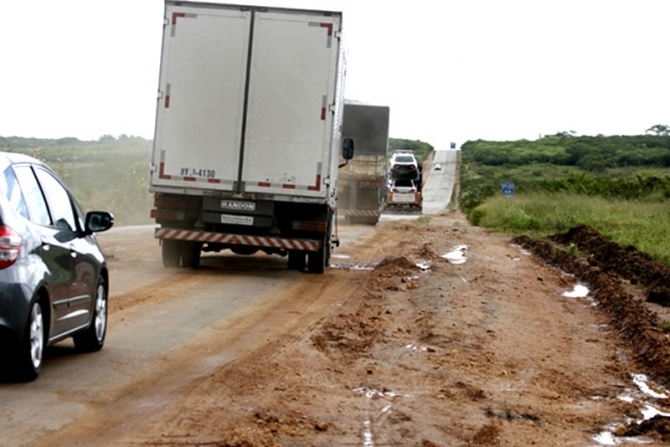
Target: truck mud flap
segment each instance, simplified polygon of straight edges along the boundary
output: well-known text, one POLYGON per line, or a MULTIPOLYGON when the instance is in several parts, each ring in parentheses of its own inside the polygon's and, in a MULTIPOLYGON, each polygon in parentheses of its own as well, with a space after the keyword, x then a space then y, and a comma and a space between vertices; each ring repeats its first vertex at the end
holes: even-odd
POLYGON ((321 246, 321 242, 316 240, 294 239, 271 237, 199 231, 164 228, 156 228, 154 236, 159 239, 171 239, 205 243, 252 246, 257 247, 260 249, 266 248, 270 249, 299 250, 309 252, 318 252, 321 246))
POLYGON ((358 224, 356 223, 374 225, 379 221, 381 214, 380 210, 342 210, 344 211, 339 211, 339 215, 342 216, 343 220, 347 223, 358 224))

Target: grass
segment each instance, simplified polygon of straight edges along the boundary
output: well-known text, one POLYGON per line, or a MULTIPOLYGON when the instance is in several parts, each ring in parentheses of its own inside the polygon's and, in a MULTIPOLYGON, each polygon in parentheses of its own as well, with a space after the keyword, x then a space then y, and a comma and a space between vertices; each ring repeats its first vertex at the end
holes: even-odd
POLYGON ((642 202, 610 199, 566 193, 538 193, 521 194, 511 198, 505 198, 500 196, 492 197, 470 212, 469 217, 473 224, 516 235, 524 234, 534 237, 543 237, 565 231, 577 224, 589 225, 613 241, 627 245, 632 245, 670 266, 670 209, 667 202, 642 202))
MULTIPOLYGON (((15 152, 24 153, 46 162, 61 178, 67 185, 85 211, 98 210, 111 211, 115 216, 117 225, 146 224, 154 222, 149 216, 153 201, 153 195, 149 193, 149 170, 151 147, 151 141, 140 139, 119 140, 90 142, 77 142, 69 145, 57 146, 44 145, 35 147, 23 147, 11 148, 15 152)), ((51 143, 53 140, 45 140, 40 143, 51 143)))

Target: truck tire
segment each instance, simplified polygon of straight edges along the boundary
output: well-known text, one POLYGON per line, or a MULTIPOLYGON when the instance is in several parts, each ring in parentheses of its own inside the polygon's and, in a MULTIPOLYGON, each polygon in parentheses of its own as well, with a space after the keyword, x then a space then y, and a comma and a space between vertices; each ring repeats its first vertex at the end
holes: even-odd
POLYGON ((325 271, 325 267, 329 265, 330 249, 330 245, 329 241, 325 242, 319 250, 315 252, 309 252, 308 257, 308 272, 313 273, 321 274, 325 271))
POLYGON ((306 256, 304 252, 300 251, 288 251, 288 269, 293 270, 304 271, 306 264, 306 256))
POLYGON ((194 242, 189 242, 183 241, 181 249, 181 266, 185 268, 197 268, 200 263, 201 247, 200 243, 194 242))
POLYGON ((181 255, 181 241, 169 239, 162 239, 161 242, 162 257, 163 267, 170 268, 179 267, 181 255))

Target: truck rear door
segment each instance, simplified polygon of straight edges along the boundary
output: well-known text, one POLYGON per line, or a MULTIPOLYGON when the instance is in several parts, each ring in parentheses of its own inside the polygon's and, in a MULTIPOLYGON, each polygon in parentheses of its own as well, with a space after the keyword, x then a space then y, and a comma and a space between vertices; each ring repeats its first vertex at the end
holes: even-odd
POLYGON ((164 31, 160 86, 161 98, 158 103, 156 130, 154 145, 154 164, 157 168, 152 177, 152 185, 205 187, 211 189, 232 190, 238 175, 242 122, 251 12, 239 9, 199 8, 168 4, 166 8, 167 25, 164 31))
POLYGON ((213 190, 325 197, 324 179, 328 176, 330 149, 333 140, 331 108, 335 103, 339 48, 340 15, 310 14, 304 11, 166 2, 166 26, 164 32, 154 150, 154 169, 151 186, 180 187, 213 190))
POLYGON ((296 195, 325 196, 323 182, 328 174, 333 114, 330 109, 335 102, 339 42, 335 35, 340 29, 339 17, 331 17, 269 11, 257 13, 255 17, 253 44, 249 82, 249 95, 242 176, 246 192, 271 193, 289 193, 294 189, 296 195))

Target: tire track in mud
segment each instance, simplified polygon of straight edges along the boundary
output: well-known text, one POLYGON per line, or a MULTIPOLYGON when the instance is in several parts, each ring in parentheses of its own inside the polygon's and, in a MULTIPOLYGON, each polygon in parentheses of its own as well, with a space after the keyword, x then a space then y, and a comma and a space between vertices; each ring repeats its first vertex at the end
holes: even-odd
POLYGON ((176 269, 172 272, 168 273, 153 281, 139 287, 119 293, 110 292, 109 301, 109 311, 112 315, 129 310, 137 306, 154 304, 172 299, 183 294, 190 289, 196 287, 209 280, 214 280, 217 276, 221 276, 221 272, 202 271, 194 270, 178 270, 176 269))
MULTIPOLYGON (((133 444, 164 445, 180 445, 179 438, 164 437, 162 433, 153 437, 149 435, 152 420, 179 419, 185 407, 196 406, 186 419, 197 426, 197 406, 204 402, 217 408, 217 397, 212 397, 211 388, 233 386, 240 389, 254 385, 244 370, 235 370, 235 365, 246 364, 249 357, 260 357, 268 360, 272 367, 272 359, 281 351, 282 346, 291 345, 299 335, 311 330, 324 317, 319 310, 326 306, 336 306, 346 295, 356 277, 363 276, 364 272, 338 270, 332 269, 321 275, 310 275, 288 271, 282 273, 275 289, 230 317, 221 320, 207 328, 191 342, 167 352, 151 364, 141 370, 125 385, 103 392, 84 400, 87 408, 84 414, 76 423, 40 440, 33 446, 70 445, 122 445, 133 444)), ((176 275, 118 295, 112 311, 116 318, 122 318, 126 312, 141 311, 143 306, 178 298, 191 288, 223 281, 235 281, 234 274, 220 271, 195 270, 191 271, 175 271, 176 275)), ((273 412, 260 409, 258 417, 270 423, 276 416, 273 412)), ((226 402, 225 412, 237 406, 235 401, 226 402)), ((211 420, 208 410, 200 415, 206 422, 211 420)), ((238 407, 239 412, 245 411, 244 407, 238 407)))
MULTIPOLYGON (((273 271, 276 288, 250 307, 207 328, 197 339, 171 354, 123 388, 111 391, 96 402, 90 402, 84 418, 39 445, 73 444, 78 445, 220 445, 224 446, 347 445, 531 445, 588 445, 593 433, 623 413, 634 414, 635 408, 616 399, 626 383, 625 368, 617 363, 618 336, 595 326, 607 319, 589 306, 560 297, 560 291, 574 282, 534 257, 527 257, 503 235, 489 235, 483 230, 464 226, 460 231, 447 221, 434 228, 418 223, 382 223, 374 234, 335 252, 349 255, 353 264, 377 265, 374 271, 362 271, 341 266, 317 275, 273 271), (467 263, 452 266, 442 254, 459 244, 468 244, 467 263), (432 271, 424 275, 415 261, 432 261, 432 271)), ((118 313, 142 309, 142 303, 170 299, 172 292, 157 281, 139 291, 120 295, 118 313)), ((210 282, 210 271, 186 272, 180 279, 197 288, 210 282)), ((211 273, 229 285, 241 271, 211 273)), ((262 259, 251 263, 249 269, 285 267, 262 259)))

